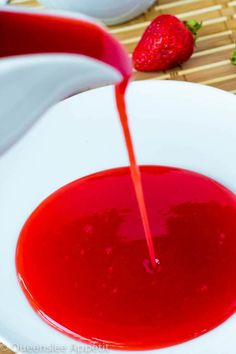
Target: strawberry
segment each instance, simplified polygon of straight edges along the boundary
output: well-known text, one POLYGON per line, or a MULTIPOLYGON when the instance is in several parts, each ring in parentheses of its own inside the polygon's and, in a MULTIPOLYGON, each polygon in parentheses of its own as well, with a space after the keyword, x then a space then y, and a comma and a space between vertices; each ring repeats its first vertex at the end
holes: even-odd
POLYGON ((201 24, 194 20, 186 22, 183 22, 174 16, 165 14, 159 16, 153 20, 144 33, 133 54, 133 62, 136 69, 140 71, 157 71, 170 69, 188 60, 192 55, 194 50, 195 40, 198 31, 201 27, 201 24))

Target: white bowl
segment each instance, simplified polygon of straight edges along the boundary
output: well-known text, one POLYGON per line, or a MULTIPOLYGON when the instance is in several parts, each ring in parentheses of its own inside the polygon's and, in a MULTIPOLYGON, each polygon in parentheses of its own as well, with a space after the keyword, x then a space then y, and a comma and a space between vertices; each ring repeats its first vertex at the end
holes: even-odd
MULTIPOLYGON (((47 196, 57 188, 73 180, 96 171, 126 165, 128 162, 114 102, 114 87, 106 87, 81 94, 60 103, 50 110, 13 148, 0 158, 0 248, 1 252, 0 265, 1 298, 0 305, 0 339, 16 351, 42 353, 55 351, 58 345, 57 353, 89 350, 87 345, 75 341, 61 334, 43 322, 30 307, 17 282, 14 259, 16 243, 21 227, 33 209, 47 196)), ((214 178, 236 192, 236 164, 235 160, 236 140, 236 96, 216 89, 189 83, 146 81, 134 83, 130 86, 128 94, 128 104, 131 126, 139 163, 144 164, 156 164, 178 166, 203 173, 214 178)), ((235 354, 236 342, 236 316, 234 315, 222 325, 210 332, 192 341, 176 346, 155 351, 159 354, 235 354)))
POLYGON ((56 9, 60 9, 73 11, 80 12, 93 17, 101 20, 107 24, 115 24, 126 21, 135 17, 142 13, 152 5, 156 0, 40 0, 41 3, 47 7, 51 7, 56 9))

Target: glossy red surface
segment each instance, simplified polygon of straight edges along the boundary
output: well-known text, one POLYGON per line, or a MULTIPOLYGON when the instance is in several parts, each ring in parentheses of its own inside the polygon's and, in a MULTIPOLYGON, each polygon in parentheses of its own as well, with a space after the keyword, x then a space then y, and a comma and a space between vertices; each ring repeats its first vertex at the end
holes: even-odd
POLYGON ((21 55, 45 53, 62 53, 81 54, 99 60, 112 66, 122 73, 123 77, 129 77, 132 71, 131 62, 124 48, 110 35, 100 26, 91 22, 74 17, 58 16, 47 14, 42 14, 35 11, 31 13, 23 12, 14 12, 0 9, 0 57, 5 57, 21 55))
POLYGON ((236 299, 236 202, 235 195, 211 179, 195 173, 167 167, 147 166, 141 168, 142 179, 154 245, 158 251, 160 263, 154 271, 151 266, 135 194, 132 185, 129 168, 123 168, 106 171, 78 180, 64 187, 45 200, 34 212, 26 223, 21 233, 17 247, 16 262, 19 279, 26 296, 38 313, 49 323, 64 333, 92 344, 104 344, 111 348, 128 349, 146 349, 163 347, 186 341, 202 334, 218 325, 235 311, 236 299))

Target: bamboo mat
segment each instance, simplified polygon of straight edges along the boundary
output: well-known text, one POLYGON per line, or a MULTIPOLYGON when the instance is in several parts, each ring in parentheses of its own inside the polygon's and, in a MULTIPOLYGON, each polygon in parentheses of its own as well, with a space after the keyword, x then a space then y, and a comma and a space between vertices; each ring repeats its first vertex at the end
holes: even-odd
MULTIPOLYGON (((196 45, 195 52, 191 60, 179 67, 167 72, 146 73, 134 72, 134 80, 161 79, 170 79, 201 83, 207 85, 211 85, 231 92, 236 94, 236 67, 230 63, 230 58, 235 47, 236 37, 236 0, 158 0, 154 6, 143 15, 133 20, 121 25, 110 27, 110 32, 118 38, 127 48, 130 54, 131 54, 142 33, 152 19, 162 13, 171 13, 183 20, 195 19, 203 22, 203 27, 200 32, 196 45)), ((11 4, 22 4, 32 6, 37 5, 36 0, 11 0, 11 4)))
MULTIPOLYGON (((202 84, 214 86, 231 92, 236 94, 236 67, 230 63, 230 58, 235 47, 236 37, 236 0, 159 0, 153 7, 140 17, 121 25, 110 27, 110 32, 116 36, 127 48, 130 54, 131 54, 142 33, 152 19, 158 15, 164 13, 174 14, 183 20, 195 19, 203 22, 203 28, 199 34, 194 55, 189 61, 180 67, 170 71, 158 73, 142 73, 134 71, 134 80, 161 79, 170 79, 201 83, 202 84)), ((37 2, 33 0, 10 0, 11 4, 17 5, 38 6, 37 2)), ((0 354, 12 353, 0 344, 0 354)))

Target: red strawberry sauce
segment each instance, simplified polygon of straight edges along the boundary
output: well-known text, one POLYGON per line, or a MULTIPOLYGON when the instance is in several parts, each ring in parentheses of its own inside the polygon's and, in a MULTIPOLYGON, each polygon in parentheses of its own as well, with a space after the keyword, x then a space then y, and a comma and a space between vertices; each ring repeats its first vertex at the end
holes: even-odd
POLYGON ((124 77, 124 82, 116 87, 116 99, 129 156, 131 170, 127 167, 101 172, 75 181, 65 186, 50 196, 34 211, 25 224, 19 237, 16 254, 17 275, 23 290, 31 305, 46 322, 63 333, 86 343, 101 345, 117 349, 139 350, 165 347, 192 339, 217 326, 235 312, 236 296, 236 204, 235 195, 218 183, 204 176, 184 170, 169 167, 143 166, 140 170, 137 166, 125 108, 124 94, 130 74, 129 62, 115 41, 107 42, 105 32, 98 27, 81 22, 80 31, 73 20, 55 19, 48 20, 48 16, 34 17, 26 16, 14 18, 9 22, 6 14, 0 13, 1 23, 9 30, 2 34, 0 56, 46 52, 76 52, 96 58, 116 67, 124 77), (32 35, 33 41, 24 41, 32 35), (83 39, 90 38, 90 42, 83 39))
POLYGON ((202 334, 217 326, 234 312, 236 303, 236 210, 235 195, 214 181, 198 174, 178 169, 154 166, 141 167, 143 185, 154 244, 160 260, 160 265, 152 270, 139 211, 128 167, 106 171, 80 179, 60 189, 43 202, 34 212, 26 223, 19 238, 16 257, 18 275, 23 289, 32 306, 44 320, 62 332, 87 343, 103 345, 118 349, 138 350, 164 347, 186 341, 202 334))

